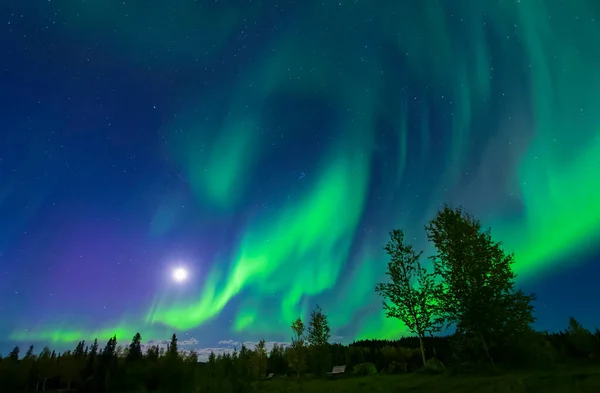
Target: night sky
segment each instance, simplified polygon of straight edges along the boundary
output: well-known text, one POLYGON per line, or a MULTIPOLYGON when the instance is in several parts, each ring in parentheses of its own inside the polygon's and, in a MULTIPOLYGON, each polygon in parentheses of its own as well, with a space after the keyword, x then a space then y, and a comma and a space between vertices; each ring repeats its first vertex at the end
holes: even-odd
POLYGON ((319 304, 328 314, 336 341, 364 338, 397 338, 405 332, 400 322, 385 320, 374 285, 385 276, 386 260, 383 248, 390 229, 403 228, 418 248, 426 247, 423 226, 443 203, 463 206, 483 221, 516 257, 520 285, 537 293, 537 328, 555 330, 566 327, 570 314, 590 328, 600 324, 597 287, 600 268, 600 10, 598 0, 460 0, 338 0, 334 1, 218 0, 7 0, 0 2, 0 353, 18 343, 67 348, 80 339, 106 338, 114 333, 127 342, 137 330, 146 339, 167 339, 174 332, 200 348, 225 347, 235 341, 289 341, 291 322, 319 304), (187 279, 177 283, 171 272, 180 266, 188 271, 187 279))

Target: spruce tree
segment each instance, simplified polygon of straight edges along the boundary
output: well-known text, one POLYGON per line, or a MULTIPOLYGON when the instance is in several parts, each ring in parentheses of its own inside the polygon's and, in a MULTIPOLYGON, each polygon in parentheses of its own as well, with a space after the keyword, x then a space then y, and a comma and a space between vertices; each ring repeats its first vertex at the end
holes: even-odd
POLYGON ((252 360, 251 360, 253 372, 253 377, 259 379, 264 377, 266 373, 267 367, 267 353, 265 339, 261 339, 256 346, 252 354, 252 360))
POLYGON ((134 335, 134 336, 131 343, 130 343, 128 352, 127 353, 127 360, 130 361, 137 361, 142 359, 143 355, 141 345, 141 336, 139 332, 134 335))
POLYGON ((178 340, 176 335, 175 332, 172 336, 170 343, 168 345, 167 354, 170 356, 175 358, 178 357, 178 340))
POLYGON ((20 350, 19 346, 15 346, 11 352, 9 353, 8 358, 12 360, 18 360, 19 356, 20 350))

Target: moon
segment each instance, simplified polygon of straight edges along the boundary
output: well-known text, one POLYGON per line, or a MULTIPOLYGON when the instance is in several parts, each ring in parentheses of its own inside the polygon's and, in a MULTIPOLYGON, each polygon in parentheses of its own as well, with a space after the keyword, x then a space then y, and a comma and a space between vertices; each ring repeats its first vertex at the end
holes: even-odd
POLYGON ((172 274, 172 278, 175 282, 180 283, 185 282, 188 278, 188 274, 189 276, 188 270, 182 267, 178 267, 173 270, 172 274))

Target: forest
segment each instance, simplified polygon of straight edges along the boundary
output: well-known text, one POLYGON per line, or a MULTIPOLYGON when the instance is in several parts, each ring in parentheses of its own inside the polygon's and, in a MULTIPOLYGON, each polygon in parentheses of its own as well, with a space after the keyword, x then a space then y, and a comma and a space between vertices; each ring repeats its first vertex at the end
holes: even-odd
POLYGON ((263 339, 251 349, 243 345, 230 353, 211 354, 207 361, 199 361, 197 353, 181 351, 174 333, 166 350, 155 345, 144 351, 140 333, 130 339, 111 337, 106 343, 81 341, 71 350, 58 353, 46 346, 38 353, 32 344, 23 354, 19 345, 0 359, 0 392, 70 391, 102 393, 115 392, 171 392, 176 393, 209 392, 301 392, 392 391, 404 389, 416 392, 557 391, 568 392, 600 391, 600 330, 590 331, 573 318, 566 321, 564 330, 557 332, 535 332, 535 296, 517 288, 513 267, 515 256, 504 251, 501 243, 492 239, 491 230, 482 228, 480 222, 460 208, 444 206, 424 229, 434 251, 430 270, 422 267, 423 253, 407 243, 402 230, 393 230, 384 248, 388 256, 387 281, 374 284, 374 290, 381 295, 386 316, 401 320, 411 334, 394 341, 379 340, 355 341, 348 345, 330 343, 331 331, 325 311, 317 305, 306 322, 299 318, 290 326, 291 344, 268 347, 263 339), (332 367, 345 365, 343 373, 331 375, 332 367))

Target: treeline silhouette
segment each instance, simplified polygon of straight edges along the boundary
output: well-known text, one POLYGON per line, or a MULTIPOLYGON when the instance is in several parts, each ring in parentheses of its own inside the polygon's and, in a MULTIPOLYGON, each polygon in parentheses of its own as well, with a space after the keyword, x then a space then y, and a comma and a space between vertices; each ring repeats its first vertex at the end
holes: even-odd
MULTIPOLYGON (((296 376, 296 371, 291 366, 292 348, 275 344, 267 354, 264 342, 253 349, 243 346, 229 353, 211 354, 208 360, 200 361, 194 350, 184 354, 178 350, 177 339, 174 334, 166 350, 153 345, 143 354, 140 335, 136 334, 127 347, 118 346, 116 337, 110 338, 102 349, 96 340, 88 346, 85 341, 79 342, 73 350, 58 353, 46 347, 36 354, 32 345, 22 357, 17 346, 5 357, 0 358, 0 391, 5 392, 64 390, 75 390, 83 392, 245 392, 254 390, 253 383, 264 381, 266 376, 272 373, 278 376, 296 376)), ((328 344, 322 347, 306 346, 306 366, 301 373, 322 376, 335 365, 346 365, 349 373, 363 375, 372 373, 373 369, 381 373, 395 374, 412 372, 420 367, 419 337, 405 337, 396 341, 382 340, 357 341, 348 345, 328 344)), ((506 368, 547 368, 563 364, 578 365, 597 361, 600 357, 600 331, 590 332, 571 317, 567 330, 556 333, 533 332, 521 339, 519 347, 495 348, 493 355, 499 364, 506 368)), ((488 367, 486 357, 464 344, 464 340, 456 335, 427 337, 424 341, 426 350, 444 368, 459 372, 477 371, 488 367)))
POLYGON ((113 337, 100 349, 97 339, 90 345, 81 340, 74 349, 59 354, 46 347, 37 355, 31 345, 23 356, 17 346, 4 358, 0 358, 0 392, 67 390, 95 393, 124 392, 207 393, 248 392, 258 389, 275 375, 280 380, 284 376, 300 383, 303 379, 323 377, 334 366, 346 365, 345 374, 361 375, 410 373, 418 369, 430 373, 463 373, 487 371, 549 369, 561 365, 579 366, 600 360, 600 331, 591 332, 571 317, 565 330, 557 333, 537 332, 531 327, 534 321, 534 294, 526 294, 515 286, 514 255, 504 253, 500 243, 492 240, 490 230, 483 230, 479 222, 459 208, 444 206, 425 228, 428 238, 437 252, 430 257, 433 267, 430 272, 420 265, 421 253, 408 244, 401 229, 392 231, 385 249, 389 257, 386 273, 389 281, 376 284, 374 290, 384 298, 383 307, 388 317, 401 320, 413 336, 394 341, 370 340, 345 345, 329 343, 330 329, 326 313, 318 305, 312 312, 307 325, 299 318, 291 324, 292 341, 288 346, 275 345, 269 349, 263 339, 252 348, 242 346, 230 353, 210 354, 207 361, 199 361, 197 353, 180 351, 175 333, 165 350, 156 345, 143 352, 141 334, 137 334, 124 346, 117 345, 117 336, 113 337), (454 333, 447 336, 435 335, 447 328, 453 328, 454 333))

